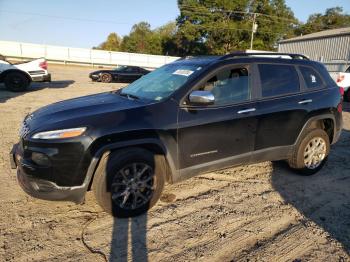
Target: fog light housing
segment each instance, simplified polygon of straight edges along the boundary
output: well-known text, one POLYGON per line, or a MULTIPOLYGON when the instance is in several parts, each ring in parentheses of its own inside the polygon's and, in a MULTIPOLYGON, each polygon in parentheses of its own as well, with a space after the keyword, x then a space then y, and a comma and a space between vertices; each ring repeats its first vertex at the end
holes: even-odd
POLYGON ((32 157, 31 157, 33 162, 40 166, 46 167, 50 166, 50 160, 47 155, 46 155, 42 153, 36 152, 32 152, 32 157))

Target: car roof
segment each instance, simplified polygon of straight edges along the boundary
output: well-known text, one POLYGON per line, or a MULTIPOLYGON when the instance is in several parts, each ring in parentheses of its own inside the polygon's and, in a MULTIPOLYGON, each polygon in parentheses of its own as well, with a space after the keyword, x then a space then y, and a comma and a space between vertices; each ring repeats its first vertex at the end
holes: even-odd
POLYGON ((286 57, 289 56, 284 54, 280 56, 278 53, 274 54, 261 54, 261 55, 249 54, 241 56, 240 55, 234 56, 224 55, 226 56, 205 56, 187 57, 181 58, 172 63, 173 64, 195 65, 202 66, 215 65, 215 64, 231 62, 234 63, 265 63, 288 64, 311 65, 319 64, 318 62, 309 60, 305 57, 306 58, 298 58, 286 57))

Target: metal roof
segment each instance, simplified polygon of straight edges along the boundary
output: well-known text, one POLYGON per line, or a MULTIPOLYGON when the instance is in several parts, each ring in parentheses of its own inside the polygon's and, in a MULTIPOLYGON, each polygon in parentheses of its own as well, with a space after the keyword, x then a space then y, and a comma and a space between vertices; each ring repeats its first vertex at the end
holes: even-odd
POLYGON ((280 41, 279 43, 283 43, 300 41, 312 39, 321 38, 331 37, 341 35, 349 35, 350 33, 350 27, 345 27, 347 28, 342 28, 327 30, 301 36, 288 39, 280 41))

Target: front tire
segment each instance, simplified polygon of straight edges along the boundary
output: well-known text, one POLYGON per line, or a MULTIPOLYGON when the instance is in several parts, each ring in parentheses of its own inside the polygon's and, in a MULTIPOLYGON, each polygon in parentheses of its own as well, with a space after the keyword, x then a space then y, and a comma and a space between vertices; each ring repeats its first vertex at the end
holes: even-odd
POLYGON ((131 217, 139 215, 145 212, 155 205, 159 198, 164 187, 165 179, 166 166, 164 157, 160 155, 155 155, 147 150, 139 148, 128 148, 104 155, 96 171, 93 186, 93 190, 98 204, 107 212, 116 217, 131 217))
POLYGON ((107 73, 103 73, 100 77, 101 82, 105 83, 109 83, 112 82, 112 75, 107 73))
POLYGON ((11 72, 6 75, 4 80, 5 86, 8 90, 15 92, 20 92, 24 91, 29 87, 30 81, 24 74, 25 73, 17 72, 11 72))
POLYGON ((316 173, 323 167, 327 160, 330 149, 330 143, 328 135, 324 130, 320 129, 314 129, 307 132, 304 136, 297 144, 293 152, 291 157, 288 161, 290 167, 299 173, 299 174, 308 176, 316 173))

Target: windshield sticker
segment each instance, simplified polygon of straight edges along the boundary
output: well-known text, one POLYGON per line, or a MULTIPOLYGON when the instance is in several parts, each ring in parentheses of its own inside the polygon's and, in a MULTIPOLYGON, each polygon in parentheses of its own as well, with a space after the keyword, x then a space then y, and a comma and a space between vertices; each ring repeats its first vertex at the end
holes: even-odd
POLYGON ((173 75, 180 75, 185 76, 187 77, 191 75, 194 71, 182 69, 180 69, 176 70, 174 73, 173 71, 173 75))

